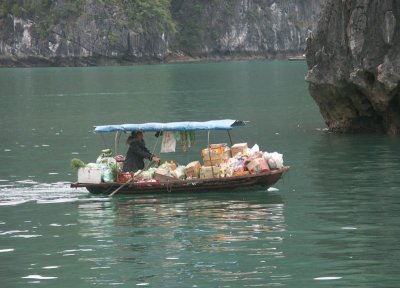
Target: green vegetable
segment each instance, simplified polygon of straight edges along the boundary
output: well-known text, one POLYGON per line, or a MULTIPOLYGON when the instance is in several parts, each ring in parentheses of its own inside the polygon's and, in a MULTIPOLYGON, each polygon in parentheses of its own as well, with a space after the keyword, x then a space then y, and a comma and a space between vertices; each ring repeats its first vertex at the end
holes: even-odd
POLYGON ((76 158, 73 158, 71 161, 71 167, 77 169, 84 167, 85 167, 85 163, 81 160, 76 158))
POLYGON ((117 164, 112 164, 111 167, 112 172, 114 179, 117 179, 117 176, 120 171, 120 170, 117 164))

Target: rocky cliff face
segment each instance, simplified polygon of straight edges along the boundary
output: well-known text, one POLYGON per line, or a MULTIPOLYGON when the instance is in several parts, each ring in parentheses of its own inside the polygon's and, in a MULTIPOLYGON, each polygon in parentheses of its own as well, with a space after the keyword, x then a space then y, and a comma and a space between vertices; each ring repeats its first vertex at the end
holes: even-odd
MULTIPOLYGON (((95 65, 142 61, 147 61, 151 59, 159 59, 168 53, 170 30, 167 24, 161 19, 154 21, 132 21, 122 5, 114 5, 113 1, 85 0, 80 7, 78 12, 74 14, 69 13, 53 23, 48 23, 45 33, 39 33, 43 15, 36 15, 20 18, 10 13, 7 14, 5 24, 2 29, 4 35, 0 41, 0 54, 2 63, 12 65, 45 65, 64 66, 95 65)), ((51 13, 58 16, 57 11, 68 11, 71 1, 65 0, 57 0, 51 9, 51 13)))
POLYGON ((289 1, 257 0, 211 1, 204 1, 203 6, 196 6, 196 0, 178 0, 173 2, 173 9, 175 17, 182 28, 178 39, 179 47, 187 53, 197 55, 219 53, 225 54, 236 53, 250 53, 271 56, 278 54, 303 54, 306 46, 305 40, 310 32, 315 28, 316 20, 324 1, 313 0, 309 1, 293 0, 289 1))
MULTIPOLYGON (((141 1, 99 0, 55 0, 48 11, 68 11, 73 3, 79 10, 74 13, 54 14, 49 21, 44 13, 28 14, 14 13, 12 9, 7 10, 0 22, 0 66, 68 65, 67 66, 162 61, 190 57, 199 57, 228 56, 243 55, 269 57, 303 54, 306 46, 306 39, 309 33, 314 30, 317 16, 326 0, 286 0, 281 1, 263 0, 210 0, 206 1, 186 0, 170 0, 170 12, 146 18, 138 18, 139 13, 131 14, 142 7, 125 7, 141 1)), ((153 11, 160 11, 157 6, 153 11)))
POLYGON ((308 39, 307 52, 307 61, 309 69, 306 79, 309 83, 309 90, 318 105, 327 125, 332 131, 343 132, 381 132, 391 134, 400 134, 400 93, 399 89, 400 69, 400 3, 394 0, 345 0, 339 1, 333 0, 327 3, 316 32, 308 39))

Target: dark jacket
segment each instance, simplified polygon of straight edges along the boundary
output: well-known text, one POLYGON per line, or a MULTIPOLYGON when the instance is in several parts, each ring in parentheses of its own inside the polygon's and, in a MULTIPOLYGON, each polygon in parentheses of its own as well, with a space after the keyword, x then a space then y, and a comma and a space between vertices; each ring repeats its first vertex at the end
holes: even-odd
POLYGON ((135 139, 135 140, 131 141, 129 145, 129 148, 127 152, 126 158, 124 162, 123 169, 124 172, 135 172, 144 168, 144 159, 149 159, 150 161, 153 156, 150 152, 145 146, 145 142, 143 141, 139 141, 135 139))

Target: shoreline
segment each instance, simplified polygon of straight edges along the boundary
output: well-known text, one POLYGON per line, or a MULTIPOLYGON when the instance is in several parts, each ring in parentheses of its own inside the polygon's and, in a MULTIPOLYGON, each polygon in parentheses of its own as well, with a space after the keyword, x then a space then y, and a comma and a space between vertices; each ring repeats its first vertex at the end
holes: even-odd
POLYGON ((132 56, 128 57, 107 57, 101 56, 79 57, 51 57, 37 56, 15 57, 0 56, 0 68, 23 68, 56 67, 87 67, 110 66, 123 66, 140 65, 165 64, 208 62, 237 61, 268 60, 290 60, 292 59, 305 60, 302 53, 288 52, 264 53, 228 52, 226 53, 221 53, 199 54, 194 56, 181 53, 171 53, 162 57, 153 56, 137 57, 132 56))

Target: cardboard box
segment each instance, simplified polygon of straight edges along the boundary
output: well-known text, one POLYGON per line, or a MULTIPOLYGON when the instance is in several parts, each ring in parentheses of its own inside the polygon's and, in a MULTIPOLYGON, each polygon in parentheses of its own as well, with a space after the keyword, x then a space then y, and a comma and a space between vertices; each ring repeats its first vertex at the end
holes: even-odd
POLYGON ((186 177, 191 178, 199 178, 199 176, 201 165, 199 161, 194 161, 186 165, 185 169, 185 173, 186 177))
POLYGON ((256 158, 248 163, 247 166, 246 166, 250 173, 252 173, 252 174, 270 170, 268 165, 265 159, 263 158, 256 158))
POLYGON ((221 143, 217 144, 211 144, 209 145, 211 149, 215 151, 220 154, 225 151, 225 150, 230 147, 228 147, 227 143, 221 143))
POLYGON ((216 159, 212 160, 204 160, 203 163, 204 166, 217 166, 221 164, 222 163, 226 162, 226 160, 219 159, 216 159))
POLYGON ((81 183, 91 183, 96 184, 101 183, 101 179, 102 173, 100 169, 96 169, 84 167, 78 169, 78 182, 81 183))
POLYGON ((203 161, 210 161, 211 158, 212 162, 214 160, 228 160, 231 156, 231 150, 228 148, 226 148, 226 150, 220 153, 214 152, 216 150, 212 150, 206 149, 208 148, 204 149, 203 148, 202 153, 203 161), (210 154, 209 152, 210 151, 210 154))
POLYGON ((220 168, 215 166, 202 166, 200 170, 200 177, 201 179, 210 178, 219 178, 220 176, 220 168))
POLYGON ((248 147, 247 143, 236 143, 238 144, 234 144, 231 148, 232 157, 239 153, 244 154, 245 152, 248 148, 248 147))
POLYGON ((213 157, 218 157, 226 151, 230 149, 226 143, 222 143, 220 144, 210 144, 208 148, 202 149, 202 157, 205 158, 205 157, 209 158, 210 156, 213 157))

